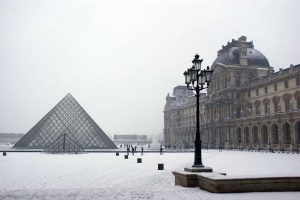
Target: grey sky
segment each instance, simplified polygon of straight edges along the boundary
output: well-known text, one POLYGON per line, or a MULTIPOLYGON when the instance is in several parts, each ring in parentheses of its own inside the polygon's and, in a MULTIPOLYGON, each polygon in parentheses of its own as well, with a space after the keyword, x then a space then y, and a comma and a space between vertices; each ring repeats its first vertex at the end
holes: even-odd
POLYGON ((254 40, 254 46, 264 54, 275 69, 300 63, 300 30, 299 15, 300 1, 169 1, 119 0, 101 1, 26 1, 0 1, 0 132, 18 132, 25 133, 31 128, 60 100, 69 92, 76 98, 83 107, 106 133, 110 135, 118 133, 147 134, 157 134, 163 131, 163 110, 167 93, 172 91, 174 86, 184 83, 182 72, 190 65, 194 54, 199 53, 204 59, 204 65, 211 65, 215 58, 218 50, 231 39, 244 35, 250 40, 254 40))

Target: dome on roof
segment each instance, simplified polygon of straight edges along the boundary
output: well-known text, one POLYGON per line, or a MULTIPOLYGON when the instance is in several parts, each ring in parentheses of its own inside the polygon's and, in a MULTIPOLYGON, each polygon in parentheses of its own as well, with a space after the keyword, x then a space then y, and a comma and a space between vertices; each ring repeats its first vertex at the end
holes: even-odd
POLYGON ((241 38, 245 40, 238 39, 240 40, 232 40, 232 43, 228 42, 226 46, 222 46, 222 49, 218 51, 218 56, 215 60, 213 64, 217 63, 221 63, 227 65, 240 65, 241 45, 243 45, 246 50, 247 65, 252 65, 264 67, 269 67, 269 63, 266 57, 259 51, 255 49, 252 41, 250 42, 246 42, 245 38, 241 38))
POLYGON ((173 90, 173 96, 177 97, 182 96, 192 96, 194 94, 193 91, 187 89, 187 86, 183 86, 179 85, 181 86, 176 86, 173 90))

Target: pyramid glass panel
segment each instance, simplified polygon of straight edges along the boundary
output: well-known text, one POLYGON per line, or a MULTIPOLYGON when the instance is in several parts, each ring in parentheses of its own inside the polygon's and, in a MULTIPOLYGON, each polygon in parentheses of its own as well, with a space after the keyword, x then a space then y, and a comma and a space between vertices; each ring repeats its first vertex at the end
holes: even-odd
POLYGON ((80 105, 71 94, 67 94, 64 98, 41 119, 37 124, 14 145, 14 148, 46 149, 46 151, 59 152, 81 151, 84 149, 113 149, 117 147, 111 140, 80 105))
POLYGON ((62 134, 52 143, 47 147, 44 150, 47 152, 55 153, 60 152, 83 152, 84 150, 84 149, 79 142, 71 138, 68 133, 63 133, 65 134, 62 134))

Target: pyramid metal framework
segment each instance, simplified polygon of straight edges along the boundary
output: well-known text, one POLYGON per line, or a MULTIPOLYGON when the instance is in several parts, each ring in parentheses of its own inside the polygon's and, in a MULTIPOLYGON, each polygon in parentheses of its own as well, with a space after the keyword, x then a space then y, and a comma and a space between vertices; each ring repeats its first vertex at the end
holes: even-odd
POLYGON ((82 151, 85 149, 113 149, 118 148, 80 105, 71 94, 68 94, 55 106, 26 134, 14 145, 14 148, 44 149, 45 151, 56 152, 75 152, 82 151))
POLYGON ((56 140, 45 149, 43 149, 47 152, 55 153, 60 152, 83 152, 84 150, 85 149, 81 146, 79 142, 72 139, 69 135, 65 133, 65 134, 60 135, 56 140))

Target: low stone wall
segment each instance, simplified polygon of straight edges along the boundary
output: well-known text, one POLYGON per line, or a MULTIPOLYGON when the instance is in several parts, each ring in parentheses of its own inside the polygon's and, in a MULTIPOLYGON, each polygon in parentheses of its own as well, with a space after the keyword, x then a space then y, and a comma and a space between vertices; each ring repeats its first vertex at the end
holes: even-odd
POLYGON ((213 172, 209 173, 193 173, 183 171, 185 172, 172 172, 175 176, 175 185, 180 185, 186 187, 194 187, 198 186, 202 189, 210 192, 217 193, 227 193, 250 192, 259 192, 282 191, 300 191, 300 176, 294 176, 272 177, 262 177, 232 176, 226 176, 222 174, 213 172))
POLYGON ((186 187, 194 187, 198 186, 198 181, 197 174, 188 172, 172 172, 175 176, 175 185, 180 185, 186 187))

